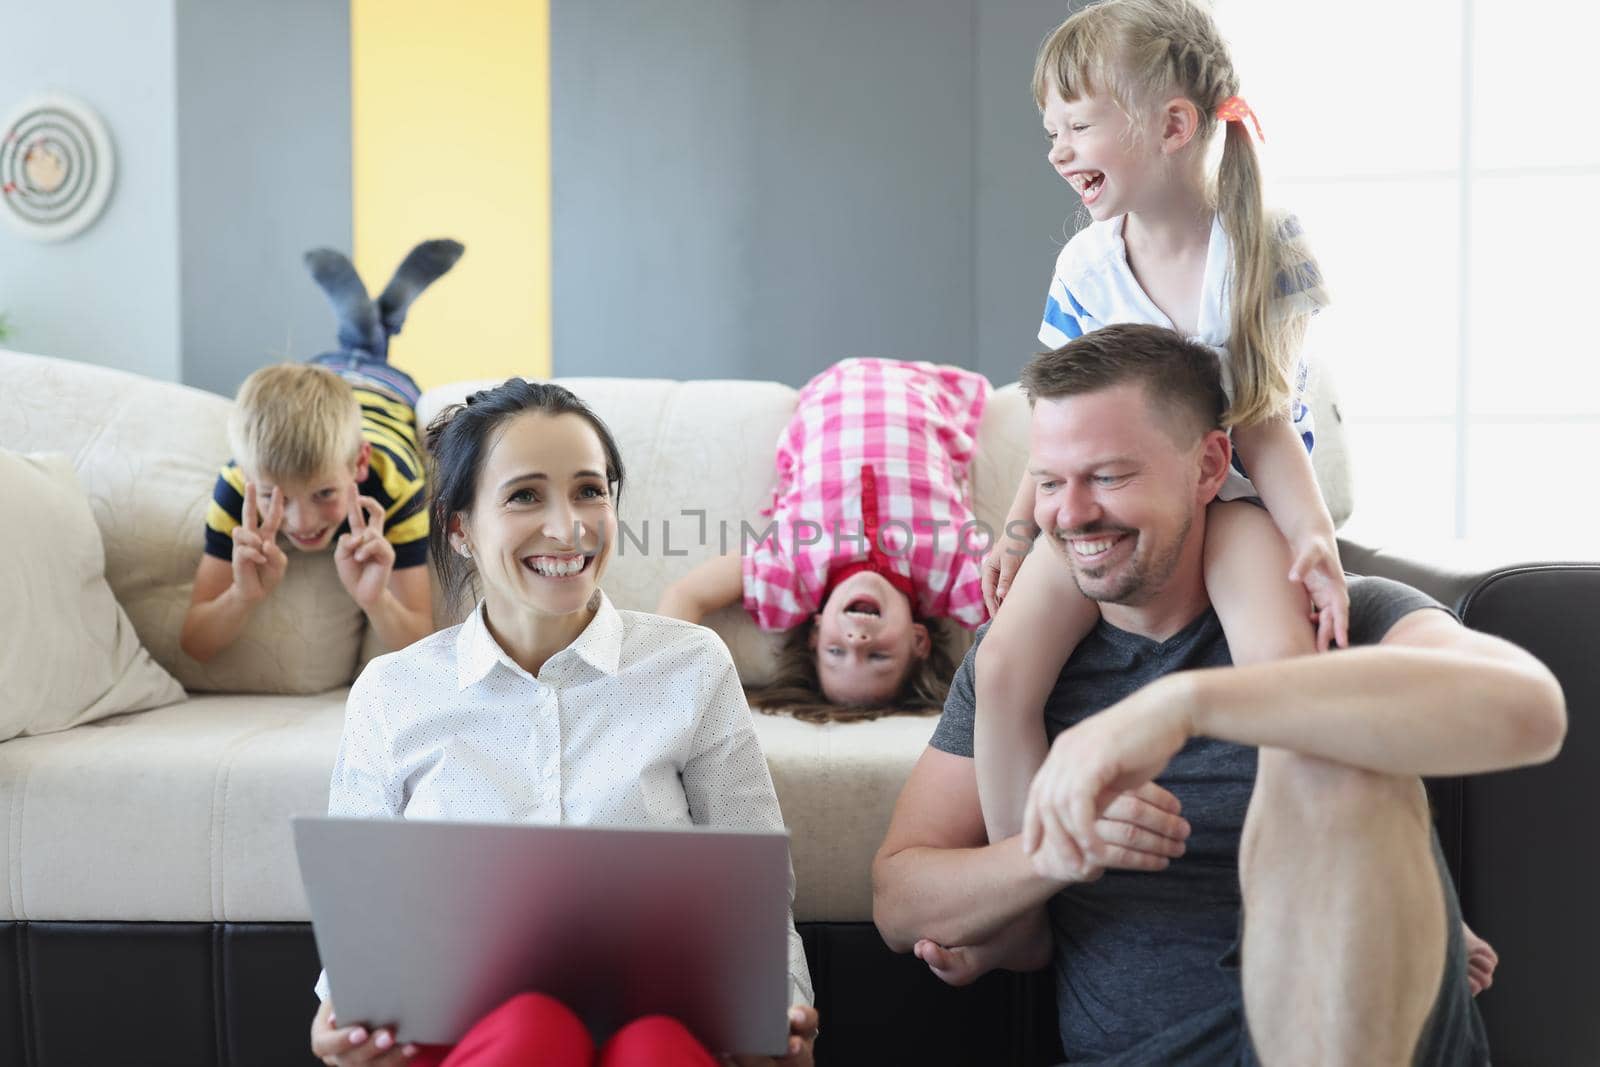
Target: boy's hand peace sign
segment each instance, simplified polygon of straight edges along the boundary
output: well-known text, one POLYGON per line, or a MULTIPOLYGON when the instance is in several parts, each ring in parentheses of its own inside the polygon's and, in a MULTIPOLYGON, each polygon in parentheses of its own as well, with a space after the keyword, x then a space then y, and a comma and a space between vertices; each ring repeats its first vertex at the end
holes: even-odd
POLYGON ((353 483, 348 494, 348 519, 350 530, 339 538, 335 552, 335 563, 340 580, 353 599, 364 611, 369 610, 381 600, 387 588, 395 559, 394 549, 384 536, 384 509, 377 500, 360 494, 353 483))
POLYGON ((261 512, 258 492, 254 482, 247 482, 240 524, 231 531, 234 544, 232 556, 233 586, 241 600, 247 603, 254 603, 266 598, 283 578, 287 565, 287 556, 276 543, 276 537, 284 517, 283 494, 275 488, 271 494, 267 510, 261 512))

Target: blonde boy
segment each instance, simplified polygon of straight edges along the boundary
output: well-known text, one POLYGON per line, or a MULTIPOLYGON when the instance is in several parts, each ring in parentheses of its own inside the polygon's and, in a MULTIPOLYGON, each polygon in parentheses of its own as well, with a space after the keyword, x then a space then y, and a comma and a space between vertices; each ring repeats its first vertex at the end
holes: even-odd
POLYGON ((430 587, 425 563, 428 525, 423 464, 411 405, 370 379, 355 374, 350 382, 325 366, 285 363, 257 370, 242 384, 228 428, 233 457, 218 474, 206 519, 205 544, 181 638, 184 650, 198 660, 209 660, 237 639, 257 605, 270 596, 287 571, 288 557, 278 543, 279 534, 294 550, 313 552, 333 549, 339 579, 389 650, 402 648, 432 631, 430 587))

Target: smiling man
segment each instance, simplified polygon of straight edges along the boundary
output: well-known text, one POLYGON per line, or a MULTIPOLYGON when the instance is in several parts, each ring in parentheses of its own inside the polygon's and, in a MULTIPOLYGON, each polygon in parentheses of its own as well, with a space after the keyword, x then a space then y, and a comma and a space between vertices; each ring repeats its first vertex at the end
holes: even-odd
POLYGON ((1073 1064, 1487 1064, 1485 1035, 1472 999, 1467 943, 1455 894, 1437 847, 1419 775, 1464 775, 1552 759, 1565 735, 1565 710, 1558 683, 1536 660, 1503 641, 1463 629, 1447 611, 1417 591, 1380 579, 1351 580, 1351 643, 1368 647, 1235 668, 1201 574, 1207 510, 1232 460, 1215 354, 1159 327, 1118 324, 1035 358, 1022 377, 1033 406, 1029 457, 1048 562, 1101 605, 1101 623, 1072 653, 1044 709, 1052 752, 1032 785, 1023 835, 989 844, 980 810, 972 752, 974 654, 959 669, 935 735, 906 784, 874 866, 875 920, 891 948, 914 951, 943 978, 957 985, 992 967, 1038 968, 1053 957, 1061 1038, 1073 1064))

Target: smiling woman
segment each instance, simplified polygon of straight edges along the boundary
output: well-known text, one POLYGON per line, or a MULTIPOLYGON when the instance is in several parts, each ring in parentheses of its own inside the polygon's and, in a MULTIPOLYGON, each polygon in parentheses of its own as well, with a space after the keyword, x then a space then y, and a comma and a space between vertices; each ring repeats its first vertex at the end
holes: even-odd
POLYGON ((622 460, 608 429, 574 395, 558 387, 514 379, 497 389, 472 396, 467 404, 445 412, 430 429, 429 438, 439 475, 433 507, 435 558, 444 562, 452 592, 459 592, 468 572, 456 561, 470 561, 485 602, 485 620, 491 631, 525 669, 535 674, 554 651, 567 646, 592 619, 598 606, 599 582, 617 537, 616 505, 623 479, 622 460))
MULTIPOLYGON (((351 690, 329 796, 329 814, 348 817, 781 830, 784 822, 731 657, 719 638, 701 626, 615 608, 599 586, 617 539, 616 508, 625 479, 621 457, 609 429, 581 400, 560 386, 513 379, 443 411, 427 429, 433 487, 431 541, 441 583, 455 595, 472 586, 482 599, 465 622, 369 664, 351 690)), ((326 981, 312 1032, 312 1051, 329 1063, 550 1062, 580 1047, 577 1063, 592 1060, 583 1028, 559 1002, 515 998, 484 1018, 455 1049, 405 1047, 405 1035, 335 1016, 326 981)), ((680 1024, 657 1017, 626 1026, 612 1039, 633 1049, 634 1061, 713 1065, 714 1060, 680 1024)), ((805 956, 791 919, 789 930, 790 1054, 784 1062, 808 1065, 816 1020, 805 956)))
MULTIPOLYGON (((445 591, 458 598, 475 576, 486 599, 508 598, 507 609, 528 591, 525 574, 549 580, 582 579, 565 584, 594 596, 616 534, 616 517, 624 476, 621 454, 607 427, 573 394, 558 386, 512 379, 500 387, 471 395, 466 403, 446 409, 428 428, 428 445, 435 469, 431 546, 445 591)), ((577 594, 561 592, 562 604, 577 594)))

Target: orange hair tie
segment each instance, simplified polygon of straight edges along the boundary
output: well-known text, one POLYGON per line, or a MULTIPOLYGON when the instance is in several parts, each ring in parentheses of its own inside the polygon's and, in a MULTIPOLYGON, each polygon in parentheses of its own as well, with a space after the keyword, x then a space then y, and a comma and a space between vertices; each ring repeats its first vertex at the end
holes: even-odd
POLYGON ((1258 139, 1264 143, 1265 139, 1259 119, 1245 100, 1239 96, 1231 96, 1218 105, 1215 115, 1218 119, 1225 122, 1244 122, 1248 120, 1254 127, 1258 139))

